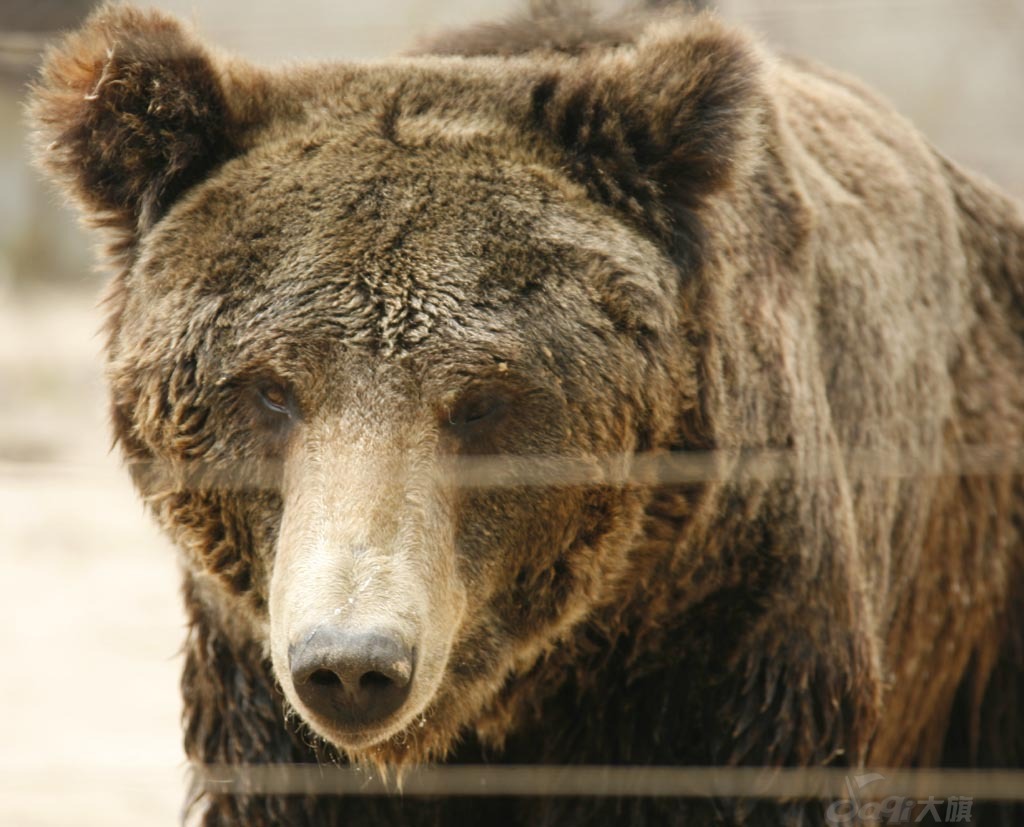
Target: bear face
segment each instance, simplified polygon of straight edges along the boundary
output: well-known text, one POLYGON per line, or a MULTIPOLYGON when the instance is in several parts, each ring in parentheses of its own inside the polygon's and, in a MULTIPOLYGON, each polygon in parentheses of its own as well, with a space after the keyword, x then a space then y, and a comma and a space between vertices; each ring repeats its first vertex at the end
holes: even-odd
POLYGON ((361 134, 356 141, 343 128, 323 135, 312 152, 305 133, 255 148, 194 187, 140 243, 123 325, 112 344, 111 378, 116 406, 154 460, 193 482, 188 491, 139 476, 144 493, 199 570, 217 574, 253 617, 288 699, 321 735, 350 750, 380 744, 419 719, 425 748, 444 749, 428 738, 434 731, 450 737, 500 685, 509 670, 533 658, 596 603, 612 597, 642 512, 642 500, 629 488, 559 486, 557 459, 576 459, 575 473, 600 482, 611 457, 623 467, 649 424, 647 394, 675 394, 667 376, 648 370, 636 336, 648 336, 651 348, 678 346, 667 324, 656 318, 672 280, 657 278, 658 249, 544 170, 447 147, 409 148, 361 134), (414 654, 408 698, 382 722, 346 722, 348 715, 309 707, 296 691, 295 650, 312 633, 391 635, 414 654), (646 285, 653 311, 643 333, 605 304, 601 285, 615 279, 646 285), (211 527, 233 520, 266 527, 258 539, 226 549, 210 542, 211 527), (551 464, 552 483, 516 485, 517 459, 536 476, 551 464), (218 495, 221 514, 194 521, 210 494, 218 495), (511 225, 532 239, 531 249, 502 240, 511 225))
POLYGON ((319 68, 274 76, 210 54, 169 18, 109 7, 51 56, 34 104, 43 163, 109 232, 119 273, 110 292, 109 372, 115 427, 143 497, 179 546, 223 622, 261 646, 290 705, 313 730, 354 757, 398 765, 443 754, 494 698, 511 672, 524 669, 592 610, 619 599, 647 502, 639 486, 606 483, 628 477, 632 453, 673 443, 699 406, 681 273, 692 278, 699 268, 702 201, 727 184, 757 135, 756 62, 748 43, 705 19, 678 25, 604 57, 549 56, 497 73, 492 62, 419 57, 385 66, 319 68))

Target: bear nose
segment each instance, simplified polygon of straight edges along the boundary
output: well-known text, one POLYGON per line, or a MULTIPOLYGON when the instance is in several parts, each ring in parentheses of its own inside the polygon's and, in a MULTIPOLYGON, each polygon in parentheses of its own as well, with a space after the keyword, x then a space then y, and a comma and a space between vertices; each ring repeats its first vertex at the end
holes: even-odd
POLYGON ((345 728, 358 728, 370 726, 386 718, 402 706, 409 693, 414 666, 414 653, 395 632, 380 630, 357 632, 332 626, 320 625, 289 648, 289 665, 295 689, 300 699, 314 715, 345 728))

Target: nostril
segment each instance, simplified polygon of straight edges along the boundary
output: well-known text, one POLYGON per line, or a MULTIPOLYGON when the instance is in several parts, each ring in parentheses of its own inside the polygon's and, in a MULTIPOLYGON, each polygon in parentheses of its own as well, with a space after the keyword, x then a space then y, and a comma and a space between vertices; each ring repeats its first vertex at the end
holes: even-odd
POLYGON ((341 687, 341 680, 334 672, 324 669, 320 669, 313 672, 309 677, 309 682, 322 687, 341 687))
POLYGON ((362 675, 359 680, 359 685, 361 689, 368 691, 381 691, 387 689, 395 683, 390 677, 380 672, 375 671, 371 671, 362 675))

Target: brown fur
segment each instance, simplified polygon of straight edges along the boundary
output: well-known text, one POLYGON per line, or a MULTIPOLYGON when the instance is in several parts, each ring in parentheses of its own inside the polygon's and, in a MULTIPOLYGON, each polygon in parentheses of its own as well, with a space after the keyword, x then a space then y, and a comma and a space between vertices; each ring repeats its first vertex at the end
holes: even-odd
MULTIPOLYGON (((1024 483, 1012 466, 960 474, 948 470, 966 446, 1019 447, 1024 431, 1024 219, 1019 205, 938 155, 906 122, 852 80, 767 54, 752 38, 704 15, 602 23, 581 13, 447 35, 423 54, 378 64, 300 67, 272 74, 211 53, 167 17, 108 6, 51 54, 32 101, 42 165, 116 242, 108 357, 115 427, 142 495, 184 553, 191 630, 184 683, 187 754, 197 762, 357 760, 398 767, 425 760, 660 764, 1021 765, 1021 606, 1024 599, 1024 483), (385 616, 419 641, 422 668, 410 718, 386 737, 351 742, 296 710, 280 647, 300 619, 319 616, 350 595, 349 623, 385 616), (447 462, 474 457, 568 458, 594 485, 459 487, 447 462), (714 451, 715 479, 681 486, 601 483, 606 462, 667 451, 714 451), (743 451, 781 451, 795 471, 777 480, 742 474, 743 451), (287 392, 291 414, 273 419, 258 399, 267 382, 287 392), (481 427, 467 413, 484 404, 493 412, 481 427)), ((821 804, 639 800, 408 801, 223 795, 199 790, 192 811, 206 823, 633 823, 821 823, 821 804)))

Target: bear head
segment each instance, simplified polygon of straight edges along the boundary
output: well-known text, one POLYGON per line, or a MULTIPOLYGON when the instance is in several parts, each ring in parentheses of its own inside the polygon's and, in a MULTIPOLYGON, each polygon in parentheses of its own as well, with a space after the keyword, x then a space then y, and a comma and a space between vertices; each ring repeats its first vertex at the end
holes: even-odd
POLYGON ((290 706, 315 732, 353 757, 393 765, 443 756, 464 728, 473 727, 505 687, 597 608, 617 601, 644 523, 645 490, 629 473, 636 453, 704 440, 691 305, 700 279, 704 208, 754 162, 762 113, 757 48, 705 16, 657 24, 612 47, 563 53, 554 48, 507 56, 415 56, 378 63, 323 65, 268 71, 211 51, 173 18, 108 6, 50 53, 31 103, 41 165, 106 236, 115 273, 109 292, 108 365, 114 428, 142 496, 176 543, 216 622, 260 643, 290 706))

